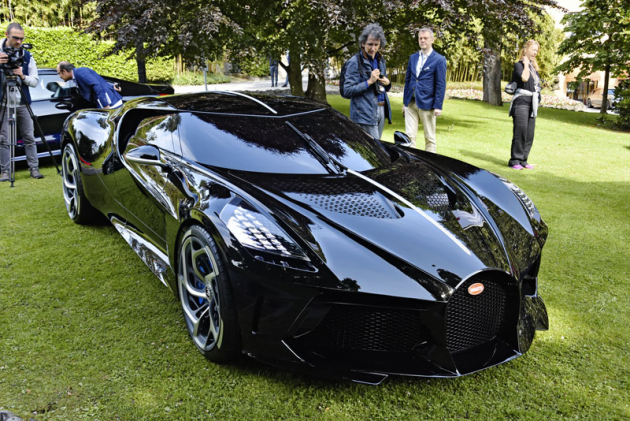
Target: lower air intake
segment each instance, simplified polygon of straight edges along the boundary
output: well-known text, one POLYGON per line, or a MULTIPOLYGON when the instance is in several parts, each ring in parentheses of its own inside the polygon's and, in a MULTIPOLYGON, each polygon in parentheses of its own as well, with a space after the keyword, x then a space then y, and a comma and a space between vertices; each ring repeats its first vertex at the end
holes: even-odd
POLYGON ((306 343, 316 348, 320 347, 367 351, 409 352, 422 340, 422 331, 419 311, 404 309, 394 309, 335 304, 327 315, 314 331, 306 335, 301 339, 306 343))

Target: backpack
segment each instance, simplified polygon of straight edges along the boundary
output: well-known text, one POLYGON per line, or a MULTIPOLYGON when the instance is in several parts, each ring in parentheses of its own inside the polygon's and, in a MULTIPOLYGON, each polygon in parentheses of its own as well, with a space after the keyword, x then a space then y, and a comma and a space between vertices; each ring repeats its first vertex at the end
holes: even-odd
MULTIPOLYGON (((341 69, 339 83, 339 89, 340 95, 344 98, 348 99, 352 98, 348 95, 344 93, 345 75, 345 74, 348 64, 355 56, 352 56, 351 58, 346 61, 343 65, 341 69)), ((360 60, 359 53, 356 54, 357 60, 360 60)), ((361 65, 361 61, 359 61, 359 65, 361 65)))

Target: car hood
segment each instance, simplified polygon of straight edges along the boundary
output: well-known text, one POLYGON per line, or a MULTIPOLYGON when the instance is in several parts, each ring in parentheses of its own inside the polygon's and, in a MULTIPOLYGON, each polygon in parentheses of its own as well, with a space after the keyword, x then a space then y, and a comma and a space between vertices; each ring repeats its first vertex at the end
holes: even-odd
MULTIPOLYGON (((314 252, 330 267, 340 266, 339 259, 364 259, 366 268, 374 264, 369 255, 359 255, 354 249, 358 243, 377 257, 396 267, 412 267, 453 288, 475 273, 491 269, 518 276, 512 253, 498 225, 482 200, 460 183, 426 162, 418 161, 394 163, 388 167, 361 173, 349 171, 337 176, 286 176, 239 173, 232 175, 256 187, 259 193, 275 200, 262 200, 275 216, 300 235, 314 252)), ((517 223, 512 223, 509 229, 518 230, 521 236, 521 244, 539 250, 539 246, 532 235, 517 223)))

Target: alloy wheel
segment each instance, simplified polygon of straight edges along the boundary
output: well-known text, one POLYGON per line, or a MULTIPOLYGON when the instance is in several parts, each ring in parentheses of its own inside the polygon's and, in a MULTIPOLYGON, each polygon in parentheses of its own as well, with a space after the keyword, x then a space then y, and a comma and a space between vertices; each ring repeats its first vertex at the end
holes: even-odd
POLYGON ((207 242, 190 231, 181 244, 178 274, 178 289, 186 323, 192 338, 202 352, 208 352, 216 346, 221 346, 223 331, 223 322, 221 318, 220 307, 221 300, 218 285, 219 267, 207 242))
POLYGON ((63 194, 67 212, 70 218, 74 220, 80 212, 80 201, 78 197, 77 180, 79 177, 79 169, 77 159, 72 148, 70 146, 66 146, 63 151, 62 162, 63 194))

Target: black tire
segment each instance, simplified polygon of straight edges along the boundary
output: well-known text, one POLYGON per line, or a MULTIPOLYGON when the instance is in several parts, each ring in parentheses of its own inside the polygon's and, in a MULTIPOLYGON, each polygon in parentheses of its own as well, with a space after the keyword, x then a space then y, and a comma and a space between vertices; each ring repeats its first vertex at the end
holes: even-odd
POLYGON ((98 215, 98 213, 91 205, 85 196, 82 183, 78 158, 72 143, 67 143, 63 149, 62 156, 62 165, 63 195, 68 215, 75 223, 83 225, 94 222, 98 215))
POLYGON ((218 252, 216 243, 205 229, 199 226, 190 226, 182 237, 179 248, 178 273, 178 293, 188 331, 196 347, 205 357, 214 362, 224 362, 232 360, 240 354, 240 341, 237 318, 237 312, 224 264, 218 252))

